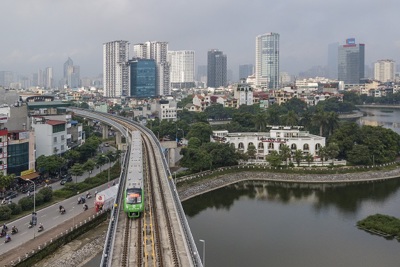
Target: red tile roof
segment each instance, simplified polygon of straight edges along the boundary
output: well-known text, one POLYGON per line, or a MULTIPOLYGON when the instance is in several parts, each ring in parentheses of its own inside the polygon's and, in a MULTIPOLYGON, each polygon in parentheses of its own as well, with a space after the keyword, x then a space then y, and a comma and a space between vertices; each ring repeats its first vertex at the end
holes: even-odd
POLYGON ((53 120, 49 120, 45 122, 47 123, 45 124, 54 125, 58 125, 67 123, 65 121, 53 120))

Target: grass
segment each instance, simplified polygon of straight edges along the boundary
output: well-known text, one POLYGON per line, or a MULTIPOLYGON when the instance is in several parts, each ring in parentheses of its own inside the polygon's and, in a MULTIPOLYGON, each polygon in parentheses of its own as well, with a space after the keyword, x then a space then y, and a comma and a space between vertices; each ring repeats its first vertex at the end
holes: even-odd
POLYGON ((400 219, 391 216, 379 214, 374 214, 376 215, 371 215, 364 219, 357 222, 357 227, 361 228, 361 229, 365 230, 385 236, 385 235, 392 236, 400 236, 400 219))

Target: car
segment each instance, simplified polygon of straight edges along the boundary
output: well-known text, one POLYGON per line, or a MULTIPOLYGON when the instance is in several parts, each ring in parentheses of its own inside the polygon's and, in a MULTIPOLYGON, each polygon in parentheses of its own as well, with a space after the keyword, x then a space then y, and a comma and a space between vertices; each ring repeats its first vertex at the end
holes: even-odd
POLYGON ((72 176, 67 176, 61 180, 60 183, 62 185, 63 185, 68 182, 72 182, 73 181, 72 176))
POLYGON ((9 200, 18 196, 18 193, 13 191, 8 192, 5 196, 5 200, 9 200))
POLYGON ((104 145, 105 147, 109 147, 109 143, 105 143, 104 145))

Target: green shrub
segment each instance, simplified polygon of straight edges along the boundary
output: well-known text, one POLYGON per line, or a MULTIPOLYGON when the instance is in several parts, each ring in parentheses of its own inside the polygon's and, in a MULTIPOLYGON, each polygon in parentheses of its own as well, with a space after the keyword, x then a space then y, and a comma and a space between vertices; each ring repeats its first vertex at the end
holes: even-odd
POLYGON ((21 206, 15 203, 12 203, 7 206, 11 209, 11 214, 13 215, 17 215, 21 213, 22 211, 21 206))
POLYGON ((32 210, 34 205, 33 198, 34 197, 24 197, 20 199, 18 203, 20 206, 23 212, 24 211, 32 210))
POLYGON ((37 193, 35 197, 35 205, 38 206, 43 205, 41 204, 45 203, 44 198, 45 198, 43 194, 39 193, 37 193))
POLYGON ((11 211, 10 207, 6 206, 0 206, 0 220, 9 220, 11 218, 12 210, 11 211))
POLYGON ((44 197, 43 201, 46 202, 50 202, 52 200, 53 194, 53 190, 49 187, 44 187, 46 188, 42 188, 39 192, 40 195, 41 193, 44 197))

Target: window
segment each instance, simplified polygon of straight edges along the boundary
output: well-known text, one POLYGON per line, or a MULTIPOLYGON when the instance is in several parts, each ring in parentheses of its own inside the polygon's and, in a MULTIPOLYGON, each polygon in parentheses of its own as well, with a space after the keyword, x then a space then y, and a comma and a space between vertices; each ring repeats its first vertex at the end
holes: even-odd
POLYGON ((238 145, 238 149, 239 149, 243 150, 244 148, 244 144, 243 143, 239 143, 238 145))
POLYGON ((61 139, 62 141, 66 139, 65 138, 64 135, 61 135, 61 139))
POLYGON ((274 147, 274 143, 270 142, 268 145, 268 149, 272 149, 273 151, 274 147))
POLYGON ((54 137, 54 143, 57 143, 57 137, 54 137))
POLYGON ((303 150, 306 151, 310 150, 309 149, 309 145, 308 144, 304 144, 303 146, 303 150))
POLYGON ((3 148, 0 148, 0 153, 3 153, 3 148))
POLYGON ((258 149, 262 150, 263 148, 264 150, 264 146, 263 142, 260 142, 258 145, 258 149))
POLYGON ((64 151, 64 145, 61 145, 61 151, 64 151))
POLYGON ((296 150, 297 148, 296 144, 292 144, 291 147, 292 150, 296 150))
POLYGON ((315 146, 315 150, 319 150, 321 146, 321 144, 317 143, 315 146))

